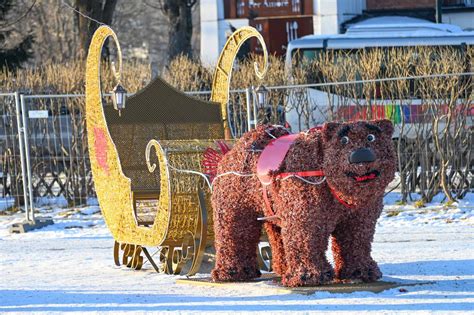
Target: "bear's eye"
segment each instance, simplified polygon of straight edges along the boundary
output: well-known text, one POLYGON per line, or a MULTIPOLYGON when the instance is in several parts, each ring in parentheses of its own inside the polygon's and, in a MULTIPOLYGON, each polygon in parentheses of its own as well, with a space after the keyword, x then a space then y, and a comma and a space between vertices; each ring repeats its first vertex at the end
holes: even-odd
POLYGON ((375 141, 376 137, 372 134, 369 134, 367 137, 367 139, 370 143, 371 142, 375 141))
POLYGON ((349 142, 349 137, 345 136, 343 136, 340 141, 342 144, 348 144, 349 142))

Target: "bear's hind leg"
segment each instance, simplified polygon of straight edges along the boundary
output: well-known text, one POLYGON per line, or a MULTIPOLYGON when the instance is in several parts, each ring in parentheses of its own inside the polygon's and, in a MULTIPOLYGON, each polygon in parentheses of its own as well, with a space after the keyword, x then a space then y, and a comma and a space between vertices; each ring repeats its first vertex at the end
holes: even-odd
POLYGON ((257 247, 259 242, 262 226, 261 222, 257 220, 257 214, 255 210, 247 208, 232 209, 231 211, 226 211, 222 208, 216 208, 214 214, 215 218, 214 222, 216 257, 216 264, 211 274, 213 281, 244 281, 259 277, 261 274, 258 268, 257 261, 257 247))
POLYGON ((284 250, 283 246, 283 242, 281 236, 281 228, 271 223, 265 223, 265 229, 267 233, 272 253, 272 268, 275 273, 279 275, 285 274, 286 270, 286 263, 284 250))

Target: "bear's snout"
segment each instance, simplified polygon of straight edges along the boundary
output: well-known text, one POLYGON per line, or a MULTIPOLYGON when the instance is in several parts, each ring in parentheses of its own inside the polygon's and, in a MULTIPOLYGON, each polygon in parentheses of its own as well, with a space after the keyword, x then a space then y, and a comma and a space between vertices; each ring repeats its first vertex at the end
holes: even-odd
POLYGON ((352 163, 367 163, 374 162, 376 159, 375 153, 369 148, 359 148, 359 149, 352 151, 349 158, 349 162, 352 163))

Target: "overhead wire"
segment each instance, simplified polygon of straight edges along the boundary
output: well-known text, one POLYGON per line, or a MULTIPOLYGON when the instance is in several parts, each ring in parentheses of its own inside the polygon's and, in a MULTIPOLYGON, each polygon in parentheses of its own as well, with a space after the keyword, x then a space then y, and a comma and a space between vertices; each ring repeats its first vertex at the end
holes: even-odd
POLYGON ((68 8, 77 13, 83 17, 92 21, 96 23, 97 23, 102 26, 102 25, 106 25, 106 26, 108 25, 95 19, 91 17, 76 9, 67 3, 63 0, 61 0, 61 3, 68 8))

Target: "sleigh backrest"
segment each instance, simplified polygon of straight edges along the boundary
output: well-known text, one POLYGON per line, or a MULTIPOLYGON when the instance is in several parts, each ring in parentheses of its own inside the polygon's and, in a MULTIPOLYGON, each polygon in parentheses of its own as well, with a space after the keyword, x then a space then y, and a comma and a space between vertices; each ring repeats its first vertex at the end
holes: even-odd
POLYGON ((156 78, 150 84, 127 100, 126 108, 120 113, 111 106, 105 106, 104 113, 106 118, 109 131, 119 154, 120 162, 123 172, 131 181, 132 191, 146 192, 150 191, 159 192, 160 183, 159 172, 150 173, 146 165, 145 156, 145 149, 150 139, 167 140, 214 139, 224 139, 224 134, 220 104, 201 100, 191 97, 175 89, 160 78, 156 78))

